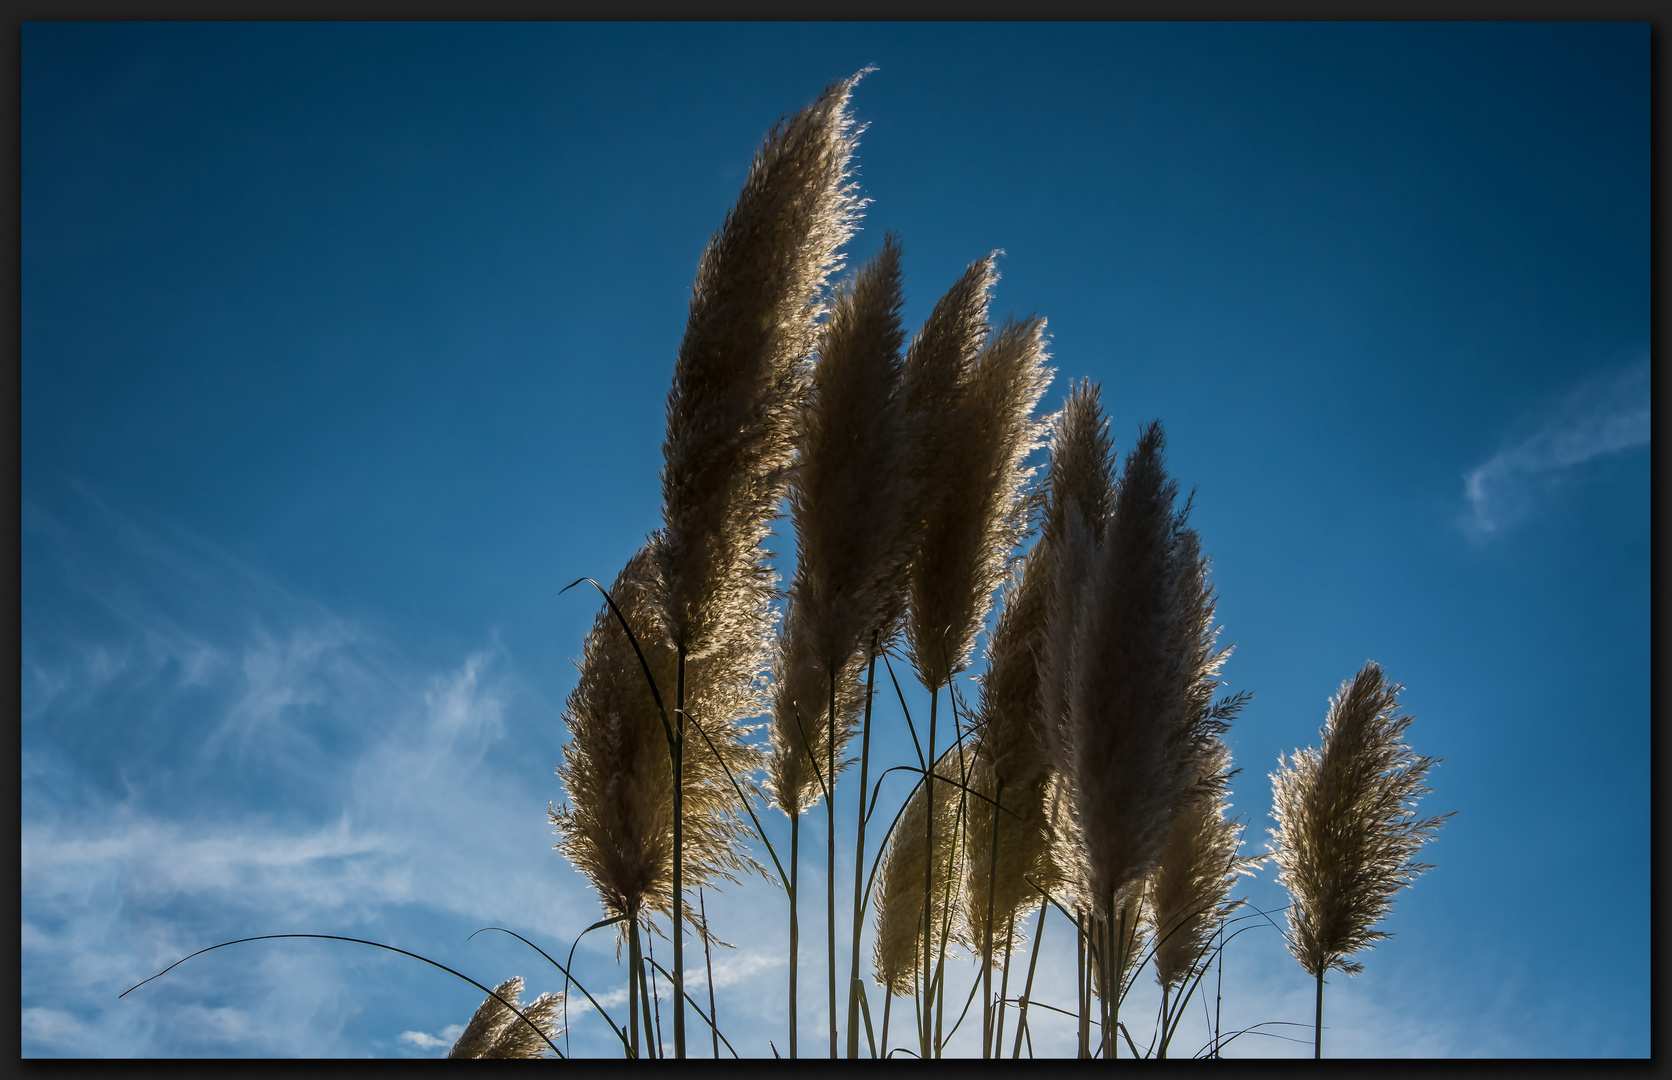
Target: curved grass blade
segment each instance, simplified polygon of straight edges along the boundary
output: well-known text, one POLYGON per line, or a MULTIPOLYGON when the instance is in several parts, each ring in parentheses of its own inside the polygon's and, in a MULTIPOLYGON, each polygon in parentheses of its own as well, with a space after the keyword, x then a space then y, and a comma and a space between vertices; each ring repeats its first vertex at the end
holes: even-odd
MULTIPOLYGON (((576 986, 611 1027, 613 1032, 621 1039, 626 1050, 631 1055, 630 1045, 625 1034, 616 1026, 614 1022, 579 980, 573 978, 568 968, 559 963, 541 948, 515 932, 501 927, 485 927, 472 934, 472 938, 478 933, 492 930, 505 933, 516 938, 539 953, 565 975, 567 981, 573 981, 576 986)), ((606 924, 596 924, 587 930, 593 929, 606 924)))
POLYGON ((535 1031, 561 1059, 564 1055, 539 1027, 526 1017, 522 1012, 491 989, 453 969, 423 956, 382 943, 342 936, 304 933, 263 935, 223 942, 197 951, 175 962, 160 972, 136 984, 119 995, 119 999, 143 985, 166 974, 187 961, 209 951, 250 941, 284 939, 314 939, 342 941, 367 945, 408 956, 447 972, 475 987, 499 1002, 535 1031))
MULTIPOLYGON (((1036 1007, 1046 1009, 1078 1020, 1079 1012, 1073 1012, 1035 1000, 1029 999, 1029 1008, 1036 1007)), ((1100 1020, 1091 1017, 1087 1022, 1094 1027, 1100 1026, 1100 1020)))
POLYGON ((950 1042, 961 1024, 967 1016, 976 993, 981 988, 981 976, 978 972, 963 1010, 960 1014, 952 1029, 946 1033, 942 1046, 950 1042))
POLYGON ((1199 1058, 1211 1048, 1215 1052, 1230 1044, 1237 1037, 1247 1034, 1255 1034, 1294 1042, 1308 1047, 1312 1044, 1310 1039, 1296 1039, 1288 1036, 1257 1030, 1266 1026, 1296 1026, 1310 1029, 1313 1025, 1291 1022, 1270 1021, 1251 1026, 1228 1035, 1215 1046, 1211 1040, 1195 1056, 1199 1058))
POLYGON ((685 712, 686 718, 708 746, 715 759, 720 763, 739 798, 754 824, 757 835, 761 840, 779 873, 780 882, 788 883, 789 877, 783 867, 754 810, 750 801, 724 759, 715 748, 695 717, 685 712))
POLYGON ((927 768, 922 747, 920 743, 899 683, 892 669, 889 650, 885 648, 882 653, 891 681, 894 686, 904 714, 921 767, 927 768))
POLYGON ((828 803, 831 798, 831 787, 825 782, 816 760, 816 755, 811 752, 811 745, 801 719, 798 707, 794 712, 797 729, 801 737, 803 746, 820 786, 821 793, 828 803))
MULTIPOLYGON (((627 921, 629 917, 624 914, 596 922, 583 930, 572 944, 570 952, 566 958, 567 967, 572 969, 573 954, 580 940, 588 933, 597 929, 627 921)), ((571 980, 567 968, 565 974, 565 998, 564 1010, 566 1046, 570 1045, 568 1034, 567 1001, 567 987, 571 980)), ((606 1019, 614 1028, 613 1022, 606 1019)))
POLYGON ((674 753, 677 742, 659 691, 640 647, 624 616, 606 590, 598 583, 589 577, 583 577, 558 591, 560 595, 584 581, 591 584, 602 595, 632 646, 638 659, 658 709, 670 750, 670 756, 674 753))
MULTIPOLYGON (((681 988, 681 995, 697 1013, 733 1054, 734 1059, 739 1057, 735 1050, 723 1034, 718 1029, 707 1015, 703 1013, 700 1007, 693 998, 681 988)), ((673 984, 672 976, 659 964, 652 959, 646 961, 673 984)))

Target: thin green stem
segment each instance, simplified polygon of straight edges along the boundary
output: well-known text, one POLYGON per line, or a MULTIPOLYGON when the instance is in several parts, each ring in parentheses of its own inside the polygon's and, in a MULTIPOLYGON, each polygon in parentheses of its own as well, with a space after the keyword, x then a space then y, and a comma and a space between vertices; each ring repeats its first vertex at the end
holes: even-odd
POLYGON ((831 1060, 838 1057, 838 1046, 835 933, 835 830, 834 797, 836 726, 836 667, 832 664, 829 677, 827 763, 826 775, 829 779, 826 796, 827 818, 827 949, 829 1054, 831 1060))
POLYGON ((789 881, 790 919, 788 1004, 789 1016, 789 1035, 788 1040, 789 1058, 797 1058, 797 986, 799 935, 798 912, 798 883, 799 813, 794 813, 791 818, 790 874, 789 881))
POLYGON ((854 896, 850 966, 847 1055, 850 1060, 858 1057, 857 1011, 859 1006, 860 980, 859 970, 861 938, 863 927, 863 894, 865 831, 868 817, 865 800, 868 783, 868 758, 875 661, 879 634, 874 630, 867 672, 865 708, 862 726, 859 790, 855 859, 854 896))
POLYGON ((1009 967, 1014 939, 1015 912, 1013 908, 1008 917, 1005 954, 996 1014, 995 1033, 992 1043, 991 1058, 1001 1059, 1004 1034, 1004 1024, 1008 982, 1009 967))
MULTIPOLYGON (((989 885, 987 901, 985 937, 983 956, 983 988, 984 1002, 983 1045, 982 1054, 984 1060, 992 1056, 991 1048, 994 1031, 994 1009, 991 992, 991 981, 993 942, 993 924, 996 878, 996 863, 998 846, 999 816, 995 809, 993 813, 993 823, 989 864, 989 885)), ((995 791, 995 801, 1002 805, 1003 779, 999 778, 995 791)))
MULTIPOLYGON (((1116 935, 1116 940, 1111 941, 1106 948, 1106 964, 1109 974, 1105 984, 1105 996, 1110 999, 1107 1009, 1109 1016, 1108 1024, 1106 1056, 1113 1058, 1118 1056, 1118 1043, 1114 1034, 1118 1029, 1125 961, 1127 952, 1126 907, 1120 909, 1118 927, 1112 917, 1107 928, 1116 935)), ((1113 915, 1113 897, 1111 893, 1111 915, 1113 915)))
POLYGON ((1217 949, 1217 965, 1218 971, 1216 989, 1216 998, 1214 1020, 1214 1043, 1213 1058, 1218 1059, 1220 1042, 1223 978, 1224 930, 1223 924, 1219 929, 1220 943, 1217 949))
POLYGON ((1316 978, 1315 1048, 1315 1059, 1321 1059, 1322 1006, 1324 981, 1323 976, 1324 967, 1320 965, 1316 978))
POLYGON ((1111 998, 1116 996, 1113 988, 1115 984, 1110 972, 1116 964, 1112 905, 1107 918, 1098 923, 1094 916, 1093 929, 1095 943, 1099 990, 1099 1003, 1102 1041, 1101 1052, 1106 1061, 1115 1058, 1118 1044, 1113 1041, 1114 1024, 1118 1023, 1118 1016, 1111 1017, 1111 998))
POLYGON ((685 917, 683 897, 683 746, 685 723, 685 674, 686 652, 682 643, 678 650, 676 718, 678 726, 674 774, 674 860, 672 877, 673 945, 674 952, 672 981, 674 985, 673 1028, 676 1059, 686 1058, 685 1034, 683 929, 685 917))
POLYGON ((656 1057, 665 1057, 661 1023, 659 986, 655 976, 655 969, 659 967, 654 961, 654 941, 647 935, 646 941, 647 947, 646 953, 649 963, 648 975, 651 997, 654 1007, 656 1057))
POLYGON ((1085 917, 1083 912, 1076 914, 1076 962, 1079 1012, 1078 1033, 1078 1056, 1082 1059, 1090 1058, 1089 1037, 1089 1026, 1090 1020, 1087 979, 1088 973, 1085 940, 1085 917))
POLYGON ((627 993, 629 1005, 629 1030, 631 1038, 628 1056, 635 1059, 640 1058, 641 1052, 638 1028, 639 1004, 636 982, 637 974, 640 967, 638 953, 639 946, 636 913, 630 913, 629 918, 629 960, 627 993))
POLYGON ((714 1058, 719 1059, 719 1034, 718 1030, 711 956, 711 936, 706 918, 704 890, 699 886, 699 912, 702 922, 705 967, 710 1008, 709 1012, 714 1058))
MULTIPOLYGON (((1018 1019, 1013 1060, 1019 1060, 1020 1052, 1027 1026, 1027 1009, 1031 999, 1031 990, 1037 965, 1043 928, 1048 907, 1047 902, 1042 899, 1035 930, 1032 954, 1030 961, 1028 974, 1018 1009, 1018 1019)), ((1031 1036, 1028 1042, 1031 1048, 1031 1036)))
POLYGON ((937 760, 935 746, 938 700, 938 686, 931 688, 931 707, 929 716, 927 764, 925 768, 926 826, 925 871, 925 895, 923 909, 923 971, 924 1005, 920 1043, 922 1057, 927 1061, 933 1054, 929 1016, 931 990, 934 977, 933 964, 934 950, 932 946, 934 931, 932 904, 933 889, 935 804, 933 799, 934 767, 937 760))
POLYGON ((881 1043, 883 1056, 886 1057, 888 1052, 888 1035, 893 994, 885 985, 885 1000, 884 1015, 882 1024, 881 1043))
POLYGON ((1161 987, 1160 1022, 1161 1033, 1157 1054, 1157 1059, 1166 1059, 1169 1040, 1169 987, 1164 983, 1161 987))
POLYGON ((634 975, 637 980, 644 1039, 644 1047, 634 1056, 655 1058, 660 1056, 660 1046, 652 1027, 652 1015, 650 990, 646 976, 646 968, 644 962, 643 939, 638 935, 636 923, 634 929, 635 936, 633 948, 635 968, 634 975))

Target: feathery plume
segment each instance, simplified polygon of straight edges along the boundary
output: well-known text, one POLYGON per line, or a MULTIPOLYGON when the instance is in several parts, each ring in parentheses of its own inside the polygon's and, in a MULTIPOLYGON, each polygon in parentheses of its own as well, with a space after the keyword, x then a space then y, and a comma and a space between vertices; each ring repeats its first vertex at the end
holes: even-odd
MULTIPOLYGON (((662 719, 631 644, 607 607, 600 611, 585 641, 579 678, 566 703, 565 719, 571 733, 559 771, 571 804, 549 811, 561 841, 555 846, 594 882, 609 916, 649 909, 671 914, 673 791, 667 739, 662 719)), ((688 735, 685 750, 684 838, 688 882, 713 887, 717 878, 735 881, 734 872, 758 867, 735 847, 746 831, 725 767, 741 780, 760 765, 759 752, 742 741, 745 731, 735 721, 761 711, 763 689, 756 675, 765 665, 771 641, 740 635, 688 664, 687 706, 720 755, 698 736, 688 735)), ((613 584, 610 593, 634 632, 663 695, 676 679, 676 654, 663 638, 641 631, 649 622, 658 574, 654 540, 630 559, 613 584)))
POLYGON ((902 296, 899 241, 889 233, 882 248, 848 288, 839 290, 826 328, 797 439, 798 458, 790 488, 790 510, 797 537, 797 624, 807 637, 812 654, 833 669, 865 645, 901 589, 899 578, 914 550, 918 525, 909 509, 922 483, 910 471, 913 442, 906 415, 901 348, 905 337, 899 318, 902 296))
POLYGON ((1078 612, 1113 506, 1114 488, 1112 439, 1101 409, 1099 386, 1084 379, 1072 389, 1052 424, 1043 518, 1039 540, 1028 557, 1025 573, 1042 588, 1043 609, 1034 643, 1038 738, 1053 775, 1045 803, 1052 839, 1049 856, 1057 886, 1072 889, 1081 875, 1065 783, 1070 767, 1066 730, 1069 679, 1078 612))
MULTIPOLYGON (((925 687, 936 690, 966 666, 994 594, 1009 570, 1008 553, 1026 534, 1028 501, 1023 497, 1023 486, 1032 473, 1021 462, 1038 444, 1042 426, 1031 415, 1049 380, 1041 318, 1031 317, 1020 322, 1008 321, 986 341, 968 374, 932 422, 926 452, 935 466, 921 545, 911 566, 907 635, 913 662, 925 687)), ((939 348, 932 340, 918 351, 926 356, 939 348)), ((930 338, 930 325, 918 340, 930 338)), ((908 354, 908 383, 913 359, 908 354)))
MULTIPOLYGON (((876 981, 895 996, 911 993, 922 971, 925 948, 923 930, 925 907, 923 894, 927 859, 926 830, 929 800, 921 783, 912 793, 890 839, 878 882, 876 936, 873 957, 876 981)), ((934 768, 938 783, 933 784, 935 821, 934 865, 941 870, 928 907, 935 937, 928 943, 927 954, 938 949, 941 926, 948 916, 946 889, 939 886, 946 881, 945 870, 953 856, 959 800, 959 747, 955 744, 942 754, 934 768)), ((963 940, 967 936, 956 922, 950 928, 951 940, 963 940)), ((960 910, 959 898, 953 889, 953 916, 960 910)))
POLYGON ((1185 525, 1190 507, 1188 503, 1175 518, 1174 533, 1176 580, 1176 651, 1181 658, 1180 674, 1184 723, 1179 737, 1183 780, 1165 843, 1149 883, 1150 907, 1157 931, 1157 967, 1162 986, 1173 986, 1187 976, 1196 957, 1230 908, 1224 905, 1231 883, 1251 862, 1237 858, 1241 827, 1223 818, 1230 775, 1229 751, 1222 740, 1230 720, 1239 712, 1249 696, 1244 692, 1213 704, 1213 694, 1220 685, 1218 675, 1231 650, 1214 648, 1219 628, 1213 622, 1217 601, 1208 579, 1209 559, 1201 553, 1198 535, 1185 525))
POLYGON ((857 676, 871 635, 898 605, 902 575, 916 544, 917 522, 910 509, 921 482, 908 469, 912 443, 905 419, 900 353, 904 335, 900 325, 901 280, 899 243, 889 234, 882 249, 849 287, 838 291, 801 413, 797 463, 790 476, 790 510, 797 537, 797 563, 776 671, 770 788, 787 814, 802 813, 818 800, 818 778, 829 760, 829 679, 837 678, 837 768, 863 702, 857 676), (816 774, 807 759, 809 749, 820 770, 816 774))
POLYGON ((1158 982, 1164 987, 1177 988, 1191 976, 1216 932, 1237 904, 1228 899, 1232 883, 1257 860, 1239 858, 1242 826, 1225 815, 1230 806, 1226 797, 1230 775, 1229 750, 1220 742, 1204 758, 1205 774, 1190 790, 1174 816, 1156 868, 1149 881, 1147 899, 1156 944, 1154 954, 1158 982))
POLYGON ((448 1058, 543 1058, 551 1050, 545 1039, 554 1039, 560 1031, 561 994, 545 993, 525 1006, 517 1000, 524 987, 523 979, 519 975, 500 984, 491 995, 485 998, 448 1054, 448 1058), (503 998, 517 1008, 545 1034, 544 1039, 497 998, 503 998))
POLYGON ((1061 531, 1065 528, 1069 505, 1076 505, 1091 528, 1094 541, 1101 545, 1107 520, 1114 508, 1113 439, 1101 408, 1100 386, 1087 379, 1072 387, 1060 413, 1053 419, 1046 482, 1047 499, 1040 537, 1050 545, 1059 544, 1061 531))
POLYGON ((668 401, 662 478, 664 530, 657 552, 662 590, 656 601, 666 638, 694 659, 738 633, 757 633, 760 613, 772 597, 772 576, 760 546, 784 487, 805 380, 804 362, 814 347, 826 279, 839 268, 837 249, 850 236, 861 204, 847 170, 856 139, 846 105, 860 74, 831 84, 814 103, 773 129, 755 156, 738 201, 702 255, 668 401))
POLYGON ((1415 814, 1416 799, 1430 791, 1422 783, 1437 759, 1417 756, 1403 740, 1412 716, 1399 714, 1398 694, 1404 687, 1388 682, 1382 669, 1371 661, 1341 686, 1331 701, 1322 735, 1322 749, 1298 750, 1272 774, 1275 820, 1272 850, 1292 902, 1289 910, 1290 948, 1305 971, 1319 978, 1331 967, 1355 976, 1363 966, 1346 958, 1390 936, 1373 928, 1391 909, 1394 895, 1432 865, 1414 861, 1417 853, 1451 814, 1419 819, 1415 814))
POLYGON ((1186 692, 1191 684, 1188 650, 1190 613, 1179 608, 1185 594, 1179 578, 1191 563, 1189 551, 1181 551, 1181 523, 1173 508, 1177 485, 1166 474, 1161 455, 1165 440, 1159 422, 1147 426, 1127 458, 1094 576, 1077 620, 1068 705, 1069 792, 1093 911, 1109 915, 1154 867, 1181 793, 1190 780, 1188 751, 1194 718, 1186 692))
POLYGON ((974 731, 974 757, 967 813, 965 919, 970 926, 981 928, 973 934, 977 954, 989 962, 1014 946, 1005 929, 1013 925, 1011 916, 1038 902, 1034 884, 1053 893, 1061 874, 1050 855, 1053 838, 1049 812, 1052 764, 1043 736, 1037 659, 1052 582, 1046 577, 1049 551, 1042 537, 1029 554, 1005 594, 1005 601, 988 647, 988 669, 982 680, 974 731), (986 951, 990 924, 991 952, 986 951))
MULTIPOLYGON (((767 790, 774 801, 787 815, 798 816, 817 804, 821 796, 821 778, 827 783, 830 740, 828 723, 829 675, 825 666, 812 658, 800 636, 785 636, 773 667, 771 749, 767 762, 767 790)), ((855 655, 836 671, 837 771, 847 764, 840 756, 851 733, 853 719, 863 707, 863 690, 859 677, 865 658, 855 655)), ((790 622, 797 607, 791 597, 790 622)))

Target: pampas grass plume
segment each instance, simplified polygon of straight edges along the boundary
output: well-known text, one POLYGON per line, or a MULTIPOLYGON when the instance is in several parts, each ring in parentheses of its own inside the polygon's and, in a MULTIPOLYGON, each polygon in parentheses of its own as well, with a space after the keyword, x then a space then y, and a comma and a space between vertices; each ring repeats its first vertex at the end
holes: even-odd
POLYGON ((941 687, 968 664, 994 594, 1009 573, 1009 552, 1025 536, 1027 503, 1022 490, 1031 473, 1021 463, 1038 446, 1043 427, 1031 415, 1052 374, 1045 364, 1044 319, 1035 317, 1007 322, 985 343, 961 389, 932 423, 935 468, 930 507, 920 547, 911 568, 907 634, 913 662, 926 688, 941 687))
POLYGON ((1178 521, 1172 508, 1177 489, 1161 462, 1164 437, 1158 422, 1145 428, 1125 463, 1115 505, 1088 594, 1082 599, 1073 648, 1068 727, 1069 787, 1093 910, 1109 914, 1154 868, 1181 792, 1188 782, 1187 755, 1189 728, 1187 657, 1180 652, 1181 625, 1190 613, 1180 611, 1178 521))
POLYGON ((903 573, 917 543, 918 523, 911 511, 920 483, 908 468, 912 442, 905 417, 900 352, 904 337, 900 324, 901 280, 899 243, 891 234, 876 257, 835 300, 797 435, 798 458, 790 484, 790 510, 797 537, 797 562, 775 677, 770 774, 774 797, 788 814, 803 812, 818 799, 818 777, 807 756, 825 772, 829 754, 829 679, 837 679, 837 768, 863 702, 857 676, 871 637, 899 606, 903 573))
POLYGON ((528 1005, 521 1005, 517 1000, 524 987, 523 979, 519 975, 502 983, 484 1001, 476 1011, 447 1056, 451 1058, 543 1058, 551 1050, 546 1039, 554 1039, 560 1030, 559 1012, 563 999, 561 994, 544 993, 528 1005), (503 1004, 499 997, 517 1007, 545 1034, 545 1039, 503 1004))
MULTIPOLYGON (((1010 587, 988 646, 988 668, 982 679, 976 718, 972 788, 980 797, 969 798, 967 813, 965 919, 973 927, 987 928, 991 906, 992 955, 1001 955, 1013 946, 1005 931, 1015 913, 1038 902, 1035 886, 1054 891, 1060 875, 1051 856, 1052 840, 1048 802, 1053 767, 1042 727, 1038 660, 1051 586, 1048 549, 1041 539, 1023 562, 1010 587), (987 800, 999 800, 1002 809, 987 800)), ((975 948, 987 960, 985 932, 974 933, 975 948)))
POLYGON ((773 129, 756 155, 737 202, 701 257, 668 402, 662 478, 664 531, 658 554, 663 591, 658 601, 664 631, 671 642, 695 658, 739 631, 752 632, 759 613, 771 599, 772 581, 760 549, 791 464, 798 409, 805 391, 804 361, 814 348, 827 277, 838 268, 837 249, 851 234, 860 205, 847 171, 856 140, 846 106, 858 75, 831 84, 814 103, 773 129))
POLYGON ((1414 860, 1451 814, 1419 819, 1414 811, 1417 799, 1429 791, 1422 782, 1437 760, 1416 755, 1403 740, 1413 717, 1399 714, 1398 694, 1402 687, 1391 683, 1373 661, 1342 685, 1331 701, 1322 735, 1322 748, 1297 750, 1272 776, 1276 827, 1272 848, 1282 883, 1290 890, 1290 948, 1305 971, 1317 977, 1332 967, 1356 975, 1363 966, 1346 958, 1390 936, 1373 928, 1390 911, 1395 894, 1431 866, 1414 860))
POLYGON ((1206 776, 1191 788, 1174 816, 1156 868, 1149 881, 1147 898, 1155 941, 1154 958, 1158 983, 1174 989, 1188 979, 1206 952, 1209 942, 1236 905, 1228 899, 1232 884, 1257 861, 1239 857, 1242 829, 1238 822, 1228 818, 1229 750, 1220 743, 1205 758, 1206 776))
MULTIPOLYGON (((550 814, 561 839, 557 846, 597 887, 608 915, 630 914, 647 906, 665 914, 671 911, 673 792, 667 741, 660 715, 633 648, 608 608, 601 609, 585 642, 577 682, 563 714, 570 732, 559 771, 570 802, 550 814)), ((687 735, 684 762, 686 875, 691 885, 713 885, 718 877, 735 881, 734 872, 759 868, 736 849, 746 830, 725 766, 741 779, 760 766, 760 759, 735 721, 760 711, 762 689, 754 675, 765 665, 769 642, 741 635, 689 665, 688 707, 713 742, 719 756, 696 734, 687 735)), ((652 544, 634 554, 612 584, 611 594, 631 627, 649 624, 658 568, 652 544)), ((672 687, 677 657, 665 641, 636 632, 659 687, 672 687)))
MULTIPOLYGON (((890 840, 881 869, 876 898, 876 934, 873 958, 876 981, 895 996, 911 993, 922 971, 925 945, 923 935, 925 867, 928 863, 926 841, 928 802, 923 784, 912 792, 890 840)), ((945 869, 953 855, 959 799, 959 747, 955 745, 943 752, 934 769, 938 782, 934 784, 935 838, 934 865, 941 871, 929 903, 935 936, 928 944, 930 954, 938 947, 940 928, 947 917, 945 869)), ((966 940, 967 934, 955 919, 950 928, 950 940, 966 940)), ((961 907, 956 887, 952 889, 952 914, 955 918, 961 907)))

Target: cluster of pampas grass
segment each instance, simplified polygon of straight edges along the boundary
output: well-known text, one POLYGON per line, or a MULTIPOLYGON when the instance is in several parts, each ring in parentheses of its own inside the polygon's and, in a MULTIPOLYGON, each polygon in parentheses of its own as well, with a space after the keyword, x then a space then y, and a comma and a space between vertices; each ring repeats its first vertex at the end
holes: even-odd
MULTIPOLYGON (((791 819, 791 885, 790 1012, 795 1014, 797 989, 799 817, 825 793, 827 818, 827 953, 831 1050, 835 1056, 836 1025, 834 785, 861 710, 859 671, 875 658, 868 644, 889 638, 899 607, 899 581, 916 547, 921 521, 911 510, 922 484, 911 469, 915 440, 906 416, 900 352, 904 337, 899 317, 902 295, 900 244, 890 234, 879 253, 849 285, 838 289, 819 347, 796 438, 797 462, 791 473, 789 504, 797 542, 797 570, 787 595, 787 617, 776 663, 769 784, 777 803, 791 819)), ((789 1049, 796 1055, 796 1034, 792 1025, 789 1049)))
MULTIPOLYGON (((863 271, 832 287, 863 205, 849 172, 858 134, 848 106, 860 74, 837 82, 766 136, 736 203, 702 254, 668 396, 660 526, 616 575, 583 646, 577 681, 564 706, 563 803, 549 808, 560 850, 596 888, 605 919, 628 949, 627 1022, 619 1025, 567 967, 550 958, 634 1056, 661 1056, 660 992, 652 1028, 652 969, 669 978, 674 1056, 686 1057, 685 1008, 690 1003, 722 1043, 710 980, 708 1015, 684 991, 686 923, 711 947, 703 892, 694 918, 686 893, 767 873, 750 852, 765 849, 790 900, 789 1051, 796 1056, 799 817, 825 800, 829 1054, 837 1057, 835 797, 853 735, 860 734, 847 1056, 859 1057, 859 1020, 873 1033, 859 962, 867 906, 874 908, 873 973, 884 994, 880 1055, 889 1056, 892 999, 914 994, 919 1056, 940 1057, 970 1006, 945 1030, 949 954, 973 958, 985 1056, 1003 1056, 1005 1005, 1018 1006, 1013 1057, 1021 1056, 1046 914, 1057 909, 1073 927, 1080 1056, 1117 1057, 1122 997, 1151 962, 1163 998, 1155 1047, 1165 1056, 1187 1002, 1225 940, 1235 880, 1257 861, 1240 855, 1242 824, 1230 815, 1228 727, 1248 695, 1216 698, 1228 649, 1219 648, 1209 561, 1164 463, 1160 421, 1144 426, 1119 470, 1097 385, 1082 381, 1051 418, 1034 414, 1051 378, 1042 317, 990 321, 997 251, 969 263, 902 352, 903 252, 892 234, 863 271), (867 788, 876 661, 899 646, 930 696, 926 737, 910 770, 921 774, 867 870, 866 829, 882 786, 867 788), (797 544, 797 571, 784 593, 763 544, 786 498, 797 544), (976 708, 966 709, 958 684, 1002 589, 976 708), (770 798, 791 822, 787 868, 755 811, 770 798), (1013 1000, 1007 985, 1029 911, 1038 910, 1025 985, 1013 1000), (671 974, 642 946, 671 928, 671 974), (952 743, 939 746, 942 696, 951 708, 952 743), (1028 459, 1048 444, 1043 484, 1028 459)), ((1355 973, 1397 891, 1428 867, 1413 858, 1445 819, 1414 814, 1432 760, 1410 752, 1394 685, 1371 663, 1332 700, 1321 750, 1299 750, 1274 774, 1274 856, 1291 897, 1288 943, 1319 989, 1329 968, 1355 973)), ((502 983, 474 1014, 450 1056, 537 1056, 556 1030, 560 996, 544 995, 516 1016, 521 978, 502 983)))
MULTIPOLYGON (((1109 472, 1110 440, 1094 384, 1075 386, 1052 425, 1040 536, 1007 586, 997 624, 990 639, 974 730, 974 763, 968 829, 971 856, 967 859, 965 920, 976 929, 973 943, 983 964, 984 998, 991 1003, 990 982, 995 962, 1008 973, 1008 957, 1019 942, 1015 922, 1025 907, 1041 905, 1040 892, 1059 891, 1066 878, 1058 859, 1067 846, 1052 815, 1056 725, 1047 722, 1061 696, 1048 688, 1040 670, 1048 661, 1048 618, 1057 606, 1057 571, 1066 515, 1088 505, 1099 526, 1107 514, 1112 484, 1109 472), (982 859, 981 843, 990 836, 988 855, 982 859)), ((1003 1015, 990 1005, 984 1018, 984 1053, 997 1053, 1003 1015)), ((1007 997, 1007 986, 1001 985, 1000 1003, 1007 997)))
POLYGON ((932 1037, 933 998, 940 986, 935 977, 935 960, 948 943, 968 937, 960 916, 957 875, 949 872, 958 863, 958 814, 961 802, 960 747, 955 745, 942 753, 932 772, 944 782, 931 786, 926 780, 914 787, 899 818, 880 867, 876 908, 876 931, 873 960, 877 980, 887 994, 883 1041, 886 1046, 887 1012, 893 997, 917 993, 920 1043, 927 1045, 932 1037), (931 866, 940 867, 940 888, 929 891, 926 904, 923 884, 931 866), (931 819, 937 827, 932 830, 926 825, 931 819))
POLYGON ((711 869, 702 850, 687 850, 688 800, 729 802, 735 789, 730 782, 710 787, 693 770, 704 752, 696 747, 724 734, 737 717, 698 707, 699 697, 747 697, 763 666, 776 621, 774 577, 763 545, 793 461, 798 417, 806 392, 805 362, 815 346, 828 276, 839 268, 837 251, 851 234, 859 203, 848 170, 855 141, 847 105, 857 76, 834 83, 810 106, 773 129, 753 161, 739 199, 702 255, 668 400, 663 472, 663 526, 646 550, 656 572, 644 575, 649 623, 639 622, 640 634, 673 651, 673 716, 665 730, 670 759, 672 858, 668 890, 673 936, 673 1025, 676 1056, 685 1056, 684 891, 711 869), (689 737, 687 720, 696 722, 707 739, 689 737), (725 659, 687 672, 686 664, 725 659))
POLYGON ((1315 1056, 1320 1056, 1323 977, 1331 967, 1356 976, 1364 966, 1347 958, 1389 936, 1375 928, 1390 910, 1394 895, 1432 865, 1414 861, 1417 853, 1451 814, 1420 818, 1414 809, 1418 797, 1429 792, 1422 782, 1437 760, 1415 754, 1403 739, 1413 717, 1399 714, 1398 685, 1390 683, 1379 665, 1369 662, 1332 697, 1319 748, 1297 749, 1272 777, 1274 806, 1273 855, 1292 898, 1288 916, 1290 949, 1305 971, 1316 979, 1315 1056))
POLYGON ((562 995, 550 993, 542 994, 533 1002, 520 1006, 522 1018, 506 1006, 519 1007, 518 999, 525 983, 519 975, 502 983, 483 1001, 448 1054, 448 1058, 543 1058, 550 1048, 548 1041, 555 1038, 561 1031, 559 1011, 562 1005, 562 995))

